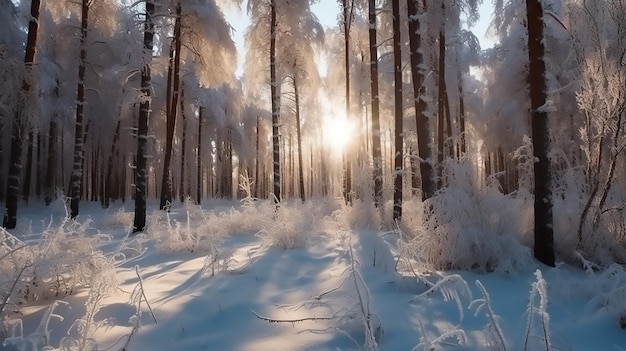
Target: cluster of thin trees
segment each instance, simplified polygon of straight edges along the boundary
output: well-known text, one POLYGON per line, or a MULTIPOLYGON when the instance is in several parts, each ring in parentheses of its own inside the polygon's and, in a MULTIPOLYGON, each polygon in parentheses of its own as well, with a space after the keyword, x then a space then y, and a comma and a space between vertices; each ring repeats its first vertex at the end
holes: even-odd
MULTIPOLYGON (((6 83, 0 90, 0 183, 0 198, 7 202, 3 227, 15 228, 19 203, 41 198, 47 205, 60 196, 69 200, 72 218, 78 216, 80 201, 100 201, 105 208, 112 201, 134 199, 136 232, 145 229, 147 199, 160 199, 159 207, 166 210, 173 201, 237 196, 239 174, 253 179, 253 196, 280 200, 342 194, 347 204, 363 198, 380 206, 392 199, 394 220, 401 220, 403 199, 426 201, 447 185, 450 164, 466 164, 474 170, 479 188, 487 178, 499 182, 503 192, 512 192, 527 185, 535 194, 535 257, 554 266, 553 194, 564 198, 573 192, 582 200, 578 215, 579 245, 585 246, 585 232, 596 230, 604 217, 619 211, 617 191, 625 179, 623 116, 626 108, 626 2, 622 0, 514 0, 497 1, 491 29, 499 44, 482 52, 474 35, 466 28, 478 19, 477 0, 338 0, 338 26, 324 29, 311 9, 311 0, 249 0, 245 3, 250 22, 245 34, 246 52, 243 77, 236 78, 236 52, 229 23, 215 0, 147 0, 139 2, 108 0, 56 1, 52 2, 0 0, 0 15, 7 28, 0 36, 0 74, 6 83), (330 150, 322 124, 330 122, 320 101, 327 101, 354 122, 358 133, 344 150, 330 150), (583 179, 575 190, 562 190, 573 171, 583 179), (319 62, 327 62, 328 70, 320 75, 319 62), (529 144, 530 157, 521 157, 529 144)), ((237 0, 219 6, 241 6, 237 0)))

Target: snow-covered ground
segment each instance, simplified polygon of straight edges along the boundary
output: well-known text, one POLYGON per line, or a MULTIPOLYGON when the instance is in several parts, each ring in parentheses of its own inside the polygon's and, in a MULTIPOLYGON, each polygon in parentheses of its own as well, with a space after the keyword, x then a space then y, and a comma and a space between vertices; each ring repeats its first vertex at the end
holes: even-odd
MULTIPOLYGON (((150 212, 146 234, 127 235, 132 222, 132 208, 101 209, 97 204, 83 204, 78 222, 83 225, 72 235, 97 240, 95 248, 114 269, 117 286, 113 288, 110 274, 97 275, 91 289, 79 286, 59 296, 47 296, 9 316, 4 324, 17 326, 1 348, 8 350, 55 349, 116 350, 453 350, 546 350, 546 334, 551 350, 626 350, 626 332, 618 322, 626 304, 626 273, 620 265, 605 271, 587 271, 562 264, 552 268, 533 263, 519 272, 481 274, 458 271, 417 271, 398 248, 398 231, 380 230, 371 224, 355 225, 355 214, 332 199, 303 204, 287 204, 277 213, 272 205, 261 201, 244 204, 214 201, 201 207, 175 205, 169 214, 159 211, 150 212)), ((42 205, 21 208, 19 226, 12 234, 23 242, 36 246, 43 236, 68 234, 58 229, 65 214, 62 206, 55 204, 51 210, 42 205)))

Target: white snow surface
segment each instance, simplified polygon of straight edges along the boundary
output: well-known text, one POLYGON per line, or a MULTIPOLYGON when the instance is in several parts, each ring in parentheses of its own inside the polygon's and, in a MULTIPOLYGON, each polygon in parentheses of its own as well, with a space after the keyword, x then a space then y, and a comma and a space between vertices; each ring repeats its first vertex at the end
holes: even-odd
MULTIPOLYGON (((273 205, 259 201, 246 204, 224 201, 211 201, 200 208, 194 205, 173 205, 169 217, 153 203, 149 206, 148 227, 143 235, 127 235, 133 219, 132 204, 119 205, 103 210, 97 204, 83 203, 78 222, 90 220, 85 235, 108 234, 110 238, 97 248, 106 254, 122 249, 127 255, 116 264, 117 287, 107 292, 93 319, 98 325, 93 334, 93 350, 171 350, 478 350, 544 350, 542 321, 548 323, 550 350, 626 350, 626 331, 619 326, 620 311, 625 305, 624 271, 614 267, 613 278, 608 278, 600 271, 587 271, 562 264, 553 269, 537 263, 521 272, 480 274, 462 271, 410 271, 398 256, 396 231, 359 226, 338 201, 321 200, 307 204, 287 203, 276 214, 273 205), (498 348, 488 313, 490 308, 507 346, 498 348), (139 284, 138 271, 143 289, 139 314, 131 298, 139 284), (485 287, 491 305, 477 310, 484 301, 477 280, 485 287), (540 301, 538 278, 545 279, 547 300, 540 301), (547 302, 545 314, 540 309, 541 302, 547 302), (612 281, 618 286, 600 287, 612 281), (529 309, 530 294, 535 296, 529 309)), ((82 287, 65 296, 49 297, 21 309, 21 315, 10 317, 22 321, 23 331, 0 347, 4 350, 32 350, 27 338, 41 340, 35 334, 45 312, 55 300, 63 300, 53 312, 64 319, 52 318, 44 329, 50 337, 33 348, 41 350, 72 349, 61 344, 73 323, 85 315, 89 287, 82 287)), ((57 224, 65 214, 57 202, 50 207, 35 205, 20 208, 20 222, 12 234, 27 243, 36 242, 46 226, 57 224)))

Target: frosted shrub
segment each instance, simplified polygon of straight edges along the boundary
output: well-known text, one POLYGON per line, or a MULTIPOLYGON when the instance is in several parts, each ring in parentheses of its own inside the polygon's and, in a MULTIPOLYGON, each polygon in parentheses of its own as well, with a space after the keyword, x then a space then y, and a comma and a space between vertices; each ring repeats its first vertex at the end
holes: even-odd
POLYGON ((275 247, 283 249, 292 249, 305 246, 307 239, 306 233, 313 229, 312 227, 313 219, 306 211, 303 211, 296 206, 292 207, 284 206, 279 206, 269 220, 262 221, 263 226, 258 235, 263 239, 265 244, 271 247, 275 247))
POLYGON ((530 249, 519 242, 529 236, 532 223, 532 198, 527 192, 521 191, 507 195, 502 194, 494 182, 478 190, 467 178, 471 178, 469 165, 460 164, 450 168, 449 187, 443 189, 419 206, 413 205, 421 220, 403 221, 404 228, 410 240, 408 244, 412 258, 429 268, 448 270, 452 269, 471 270, 481 272, 498 271, 512 273, 519 271, 532 263, 530 249))
POLYGON ((570 294, 572 290, 583 295, 588 301, 585 313, 591 313, 598 310, 603 309, 617 317, 626 313, 626 269, 623 265, 617 264, 612 264, 605 269, 603 269, 591 261, 587 260, 578 254, 578 258, 586 270, 586 279, 573 279, 559 283, 558 286, 567 286, 569 289, 557 290, 560 294, 570 294))
POLYGON ((568 167, 555 173, 554 180, 553 212, 554 216, 554 233, 557 253, 560 258, 569 263, 578 263, 577 253, 582 253, 588 259, 604 267, 609 266, 612 262, 626 263, 626 219, 623 214, 626 201, 626 191, 617 184, 612 185, 611 190, 608 194, 603 208, 599 208, 597 200, 590 202, 588 211, 584 214, 584 209, 593 191, 585 170, 579 167, 572 167, 568 167))
POLYGON ((113 268, 96 246, 100 241, 109 238, 105 235, 85 236, 85 230, 89 227, 90 220, 80 223, 66 218, 59 226, 48 225, 37 244, 33 245, 26 245, 2 229, 0 236, 0 256, 5 256, 0 262, 0 289, 0 293, 4 298, 14 302, 25 303, 42 299, 59 298, 72 293, 78 286, 89 286, 95 277, 100 275, 104 271, 113 268), (11 292, 7 287, 13 287, 11 292), (10 298, 7 294, 14 294, 10 298))
POLYGON ((167 252, 178 252, 182 251, 208 253, 213 254, 217 252, 219 246, 225 237, 237 234, 255 234, 262 230, 266 221, 273 216, 274 206, 263 203, 249 202, 238 208, 233 207, 221 212, 212 212, 206 213, 200 206, 193 204, 189 198, 181 207, 173 208, 169 211, 155 211, 150 217, 150 223, 146 231, 151 238, 156 241, 159 250, 167 252))
POLYGON ((200 251, 213 250, 217 236, 211 229, 209 225, 206 217, 200 206, 194 204, 189 197, 185 202, 182 207, 173 209, 170 211, 157 211, 151 216, 149 225, 147 231, 152 238, 156 241, 159 250, 167 252, 174 252, 187 251, 191 252, 200 251))
POLYGON ((103 224, 103 228, 114 227, 118 227, 120 226, 124 228, 129 228, 133 225, 134 217, 134 213, 126 211, 124 207, 122 207, 117 210, 111 214, 107 216, 103 224))
POLYGON ((228 236, 240 234, 254 234, 263 229, 265 223, 273 218, 276 207, 273 202, 269 200, 260 201, 249 201, 244 199, 241 206, 237 208, 232 208, 227 211, 220 213, 213 213, 209 215, 209 221, 212 226, 220 230, 222 234, 228 236))
POLYGON ((341 202, 336 203, 341 207, 333 212, 330 219, 338 225, 342 230, 353 229, 371 229, 378 230, 382 225, 382 221, 380 211, 375 206, 373 201, 354 200, 351 206, 348 206, 341 202))
POLYGON ((24 336, 21 330, 21 321, 14 318, 20 306, 47 299, 60 299, 80 288, 94 288, 103 293, 115 287, 117 283, 115 272, 115 253, 109 256, 104 255, 97 247, 103 240, 107 240, 111 237, 102 234, 86 235, 91 221, 78 222, 65 217, 60 224, 54 226, 51 220, 44 230, 38 242, 34 244, 25 244, 4 230, 0 230, 0 295, 2 303, 0 315, 3 319, 5 334, 11 336, 11 342, 21 348, 34 343, 39 343, 38 335, 44 337, 51 319, 61 318, 53 312, 59 303, 53 303, 45 315, 39 328, 29 335, 24 336))

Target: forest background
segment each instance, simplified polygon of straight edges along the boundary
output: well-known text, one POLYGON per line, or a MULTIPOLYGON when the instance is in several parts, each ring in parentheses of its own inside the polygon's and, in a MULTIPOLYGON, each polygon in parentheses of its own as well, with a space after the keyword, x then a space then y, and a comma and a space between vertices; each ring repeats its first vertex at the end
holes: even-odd
MULTIPOLYGON (((626 0, 525 0, 495 1, 490 26, 495 46, 482 50, 476 37, 468 28, 478 20, 478 1, 385 1, 341 0, 336 25, 324 28, 312 9, 313 1, 259 0, 219 2, 211 0, 139 1, 88 0, 43 2, 1 0, 0 75, 5 83, 0 88, 0 199, 7 204, 4 218, 5 256, 12 259, 22 246, 8 231, 19 228, 19 210, 38 202, 48 206, 58 201, 69 204, 67 218, 77 220, 83 202, 99 203, 105 209, 117 202, 134 204, 132 233, 148 232, 147 209, 169 210, 173 204, 201 203, 208 199, 253 199, 273 201, 277 211, 290 201, 305 202, 339 198, 344 205, 368 208, 377 226, 405 233, 415 259, 434 269, 457 269, 492 272, 512 263, 501 254, 511 237, 549 267, 564 262, 600 270, 626 261, 625 183, 626 39, 626 0), (250 21, 244 32, 245 59, 240 67, 233 32, 222 6, 242 6, 250 21)), ((7 287, 15 286, 31 263, 13 262, 7 270, 7 287)))

